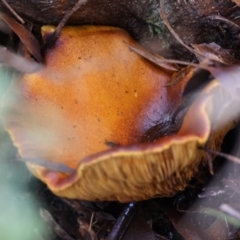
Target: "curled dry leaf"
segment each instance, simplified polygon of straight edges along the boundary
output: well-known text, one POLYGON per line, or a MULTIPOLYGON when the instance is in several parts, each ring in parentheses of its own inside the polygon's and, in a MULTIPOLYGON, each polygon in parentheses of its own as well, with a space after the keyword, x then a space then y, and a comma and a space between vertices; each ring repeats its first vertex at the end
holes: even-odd
POLYGON ((8 25, 18 36, 19 37, 26 48, 39 62, 43 62, 43 59, 41 53, 41 48, 39 43, 32 33, 26 29, 23 25, 14 20, 13 18, 5 14, 1 13, 0 12, 0 17, 3 21, 7 23, 8 25))
POLYGON ((170 80, 166 85, 167 86, 169 86, 177 84, 181 81, 186 78, 190 79, 193 76, 196 69, 197 68, 189 67, 184 67, 186 68, 182 68, 179 72, 173 74, 170 80))
POLYGON ((222 48, 222 47, 215 43, 211 43, 207 44, 203 43, 205 44, 192 44, 192 46, 196 52, 200 53, 198 54, 196 54, 196 56, 199 62, 204 61, 206 58, 209 62, 210 61, 216 62, 228 65, 233 64, 238 62, 237 60, 233 58, 233 57, 228 50, 222 48))
MULTIPOLYGON (((158 67, 129 49, 127 45, 136 44, 132 38, 125 32, 117 28, 109 27, 81 26, 83 27, 65 27, 54 48, 46 53, 46 67, 35 74, 25 74, 21 81, 14 80, 3 99, 1 111, 2 120, 6 129, 9 133, 23 158, 41 158, 49 161, 62 163, 76 170, 75 173, 69 175, 51 171, 33 164, 28 164, 29 169, 39 178, 57 195, 70 198, 90 200, 117 200, 124 202, 146 199, 157 196, 171 196, 183 189, 196 171, 201 160, 205 158, 205 152, 199 149, 209 142, 209 147, 216 150, 220 147, 223 137, 235 125, 236 111, 232 111, 233 102, 231 97, 222 87, 221 82, 215 81, 211 82, 195 101, 184 118, 183 123, 179 131, 174 135, 164 137, 152 143, 139 143, 142 135, 156 123, 167 121, 179 105, 184 87, 189 79, 184 80, 175 85, 165 87, 171 77, 171 73, 158 67), (110 150, 105 141, 121 145, 110 150), (233 117, 226 122, 222 123, 221 118, 226 115, 233 117)), ((43 27, 43 34, 46 35, 54 31, 54 27, 43 27)))
POLYGON ((138 45, 139 44, 134 44, 136 45, 128 45, 130 49, 134 51, 145 58, 159 66, 171 71, 178 71, 178 66, 176 64, 164 62, 164 58, 156 54, 151 53, 146 50, 138 45))

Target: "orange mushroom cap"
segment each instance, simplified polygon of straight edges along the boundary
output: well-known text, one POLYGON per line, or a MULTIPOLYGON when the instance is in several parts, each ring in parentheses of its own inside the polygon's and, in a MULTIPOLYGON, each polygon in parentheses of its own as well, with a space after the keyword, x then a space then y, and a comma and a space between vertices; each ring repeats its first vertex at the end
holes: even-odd
MULTIPOLYGON (((81 26, 83 27, 65 27, 54 48, 47 52, 45 57, 46 67, 34 74, 25 74, 21 80, 15 79, 2 100, 1 114, 4 125, 23 158, 40 158, 54 162, 62 163, 76 170, 71 176, 49 171, 36 165, 28 164, 29 169, 39 178, 46 183, 53 192, 60 196, 90 200, 118 200, 123 202, 146 199, 157 195, 164 196, 170 196, 183 189, 197 168, 204 154, 197 148, 206 143, 211 131, 211 126, 208 108, 211 97, 201 97, 189 111, 180 130, 176 136, 170 136, 149 144, 138 144, 142 136, 149 128, 158 123, 167 121, 178 107, 187 78, 176 85, 165 87, 170 79, 171 73, 156 66, 130 50, 127 44, 131 45, 134 41, 125 31, 112 27, 81 26), (113 149, 108 149, 111 144, 120 146, 113 149)), ((44 36, 54 31, 55 27, 45 26, 42 31, 44 36)), ((210 89, 216 87, 211 85, 210 89)))

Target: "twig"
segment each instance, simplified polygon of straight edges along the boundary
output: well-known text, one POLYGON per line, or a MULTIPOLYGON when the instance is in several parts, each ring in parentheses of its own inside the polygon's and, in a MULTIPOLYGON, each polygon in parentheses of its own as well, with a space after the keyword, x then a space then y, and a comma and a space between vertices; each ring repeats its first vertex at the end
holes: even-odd
POLYGON ((62 29, 66 24, 69 19, 73 14, 75 12, 83 5, 87 3, 88 0, 78 0, 78 1, 71 10, 67 11, 60 22, 59 23, 53 34, 49 37, 44 47, 44 49, 48 48, 53 46, 58 38, 62 30, 62 29))
POLYGON ((137 206, 136 208, 137 203, 131 203, 126 206, 121 214, 118 218, 112 230, 108 236, 106 240, 122 240, 124 235, 137 211, 137 206))
POLYGON ((193 49, 184 43, 174 30, 171 26, 169 22, 166 14, 164 10, 164 1, 162 0, 160 0, 160 7, 159 12, 161 17, 168 29, 177 41, 187 49, 191 52, 196 55, 198 55, 205 58, 203 55, 198 52, 197 52, 193 49))
POLYGON ((171 71, 179 71, 178 66, 172 65, 174 64, 168 64, 170 63, 160 61, 160 60, 164 60, 164 58, 160 56, 154 54, 144 49, 140 49, 137 45, 137 47, 132 46, 134 45, 128 45, 130 44, 126 43, 130 49, 131 50, 135 52, 152 62, 158 65, 159 66, 171 71))
POLYGON ((92 231, 93 223, 94 215, 94 211, 91 215, 90 223, 89 227, 89 231, 92 231))
MULTIPOLYGON (((206 65, 205 65, 202 63, 197 64, 197 63, 188 62, 179 60, 171 59, 162 59, 157 56, 153 55, 152 53, 148 52, 148 55, 152 54, 152 56, 147 58, 150 61, 161 67, 163 63, 173 63, 183 65, 190 66, 206 70, 210 71, 208 70, 212 69, 206 65)), ((145 53, 144 51, 140 49, 128 44, 129 48, 133 51, 146 58, 145 53)))
POLYGON ((235 22, 229 19, 219 15, 209 15, 211 16, 206 16, 205 19, 209 20, 209 19, 213 21, 219 21, 224 23, 229 26, 233 30, 237 32, 240 30, 240 28, 239 24, 238 24, 235 22))
POLYGON ((4 4, 11 12, 22 24, 25 24, 25 22, 17 13, 7 2, 6 0, 2 0, 2 1, 4 4))
POLYGON ((224 153, 217 151, 207 148, 199 148, 213 154, 215 154, 219 156, 223 157, 233 162, 240 164, 240 158, 233 156, 229 154, 224 153))

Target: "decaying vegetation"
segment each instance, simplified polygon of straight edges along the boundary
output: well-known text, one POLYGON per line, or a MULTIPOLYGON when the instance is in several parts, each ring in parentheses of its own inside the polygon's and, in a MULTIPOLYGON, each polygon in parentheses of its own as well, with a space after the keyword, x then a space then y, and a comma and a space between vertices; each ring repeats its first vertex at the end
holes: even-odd
MULTIPOLYGON (((185 239, 221 239, 240 239, 239 171, 240 167, 239 129, 240 45, 240 2, 227 0, 151 0, 123 1, 113 0, 30 1, 0 0, 0 47, 1 111, 0 115, 2 120, 0 150, 1 157, 0 180, 0 202, 6 211, 0 218, 0 238, 17 239, 3 223, 6 216, 9 225, 16 229, 20 226, 19 234, 23 234, 21 239, 76 240, 185 239), (67 92, 69 82, 56 88, 55 84, 49 85, 47 93, 41 86, 41 94, 37 95, 39 85, 55 81, 54 75, 40 80, 37 85, 32 84, 38 76, 46 76, 55 62, 50 59, 54 53, 57 57, 57 72, 64 74, 68 59, 61 60, 55 52, 56 49, 75 49, 76 45, 66 45, 64 36, 71 41, 71 31, 78 31, 76 26, 65 35, 67 25, 97 25, 96 29, 110 30, 118 32, 115 27, 121 28, 129 34, 113 51, 128 52, 128 59, 138 59, 139 72, 162 75, 163 98, 167 106, 162 116, 149 122, 133 111, 132 116, 123 125, 131 124, 135 128, 139 119, 143 119, 141 129, 132 135, 132 129, 128 128, 129 133, 122 133, 125 129, 114 126, 114 133, 120 137, 102 140, 104 146, 80 158, 73 153, 85 151, 76 146, 69 156, 74 155, 74 163, 69 163, 64 155, 54 154, 62 150, 67 143, 61 140, 68 132, 74 131, 74 127, 70 130, 66 128, 67 122, 60 126, 56 125, 60 115, 56 117, 48 105, 63 99, 67 95, 73 96, 74 90, 67 92), (54 134, 61 136, 58 145, 49 145, 48 140, 50 129, 54 129, 54 134), (38 134, 30 132, 37 128, 44 129, 45 124, 48 132, 40 139, 38 134), (23 229, 18 216, 26 214, 27 227, 23 229), (28 167, 45 185, 31 175, 22 162, 27 162, 28 167), (45 25, 56 25, 56 28, 46 27, 47 31, 42 35, 40 28, 45 25), (52 122, 44 118, 44 109, 48 109, 52 122), (53 91, 64 94, 50 97, 53 91), (16 94, 19 98, 13 101, 10 96, 16 94), (26 145, 29 140, 31 147, 30 152, 26 145), (27 206, 34 206, 31 210, 26 211, 27 206), (127 135, 127 142, 122 140, 127 135), (100 27, 104 25, 112 27, 100 27)), ((99 45, 107 39, 103 38, 98 44, 105 55, 106 44, 99 45)), ((120 53, 113 58, 117 60, 120 67, 120 53)), ((75 129, 76 137, 83 134, 75 129)), ((129 71, 125 69, 129 78, 133 66, 129 71)), ((119 39, 126 33, 121 30, 119 39)), ((93 107, 93 111, 98 111, 100 107, 93 107)), ((62 109, 72 105, 68 102, 62 109)), ((139 97, 134 89, 134 98, 139 97)), ((76 64, 71 60, 70 68, 76 64)), ((148 100, 154 92, 152 88, 148 100)), ((104 85, 98 89, 106 90, 104 85)), ((92 30, 96 27, 84 27, 92 30)), ((90 140, 96 137, 90 134, 90 140)), ((99 103, 98 94, 94 92, 99 103)))

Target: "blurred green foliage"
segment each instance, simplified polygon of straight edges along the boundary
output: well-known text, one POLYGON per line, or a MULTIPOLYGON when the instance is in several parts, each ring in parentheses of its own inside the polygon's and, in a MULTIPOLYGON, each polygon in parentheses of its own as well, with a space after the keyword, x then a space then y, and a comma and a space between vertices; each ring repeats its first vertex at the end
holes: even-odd
MULTIPOLYGON (((24 164, 13 160, 17 157, 17 152, 8 135, 5 131, 0 120, 0 210, 1 208, 0 217, 0 240, 44 240, 48 239, 47 236, 46 227, 40 217, 38 200, 33 192, 30 191, 29 184, 31 177, 24 164)), ((10 82, 12 77, 16 77, 14 73, 0 66, 0 100, 6 90, 10 82)))
POLYGON ((240 226, 240 220, 235 218, 235 217, 228 215, 219 210, 214 209, 210 208, 204 208, 203 211, 207 214, 214 217, 218 218, 224 221, 226 221, 231 224, 239 228, 240 226))

